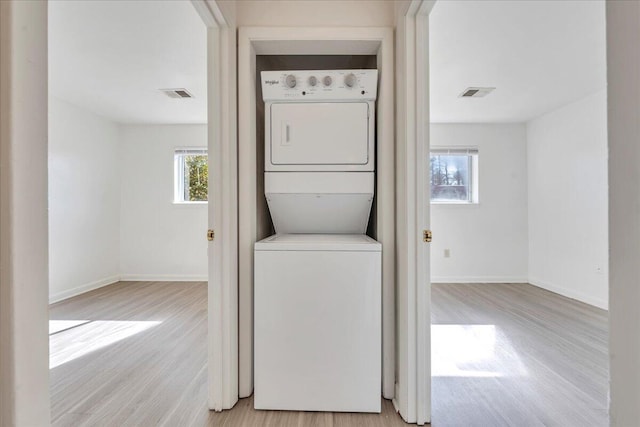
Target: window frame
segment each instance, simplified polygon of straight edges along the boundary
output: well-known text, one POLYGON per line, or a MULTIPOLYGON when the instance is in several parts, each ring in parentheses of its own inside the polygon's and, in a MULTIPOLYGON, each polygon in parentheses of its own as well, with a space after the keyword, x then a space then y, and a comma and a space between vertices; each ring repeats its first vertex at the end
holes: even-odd
MULTIPOLYGON (((433 200, 433 195, 430 190, 430 203, 433 205, 455 205, 466 206, 479 204, 479 152, 478 147, 456 146, 446 147, 448 146, 431 146, 429 153, 429 164, 432 155, 463 155, 468 157, 468 178, 469 182, 468 186, 469 196, 468 200, 433 200)), ((431 190, 431 182, 429 182, 429 187, 431 190)), ((431 179, 431 172, 428 177, 431 179)))
POLYGON ((174 185, 173 204, 180 205, 204 205, 208 204, 208 200, 204 201, 200 200, 184 200, 185 192, 185 157, 192 155, 207 156, 208 161, 208 151, 207 147, 175 147, 173 151, 174 161, 174 178, 173 176, 174 185))

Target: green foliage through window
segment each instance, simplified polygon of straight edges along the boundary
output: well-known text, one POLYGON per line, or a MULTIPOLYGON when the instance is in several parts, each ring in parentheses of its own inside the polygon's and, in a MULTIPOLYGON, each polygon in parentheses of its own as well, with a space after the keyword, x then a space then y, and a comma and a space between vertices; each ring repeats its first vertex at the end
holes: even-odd
POLYGON ((208 201, 208 157, 206 148, 176 148, 174 155, 175 178, 174 183, 174 203, 195 203, 208 201))
POLYGON ((184 168, 185 172, 184 181, 184 195, 185 201, 207 201, 208 197, 208 170, 207 155, 186 155, 184 158, 184 168))

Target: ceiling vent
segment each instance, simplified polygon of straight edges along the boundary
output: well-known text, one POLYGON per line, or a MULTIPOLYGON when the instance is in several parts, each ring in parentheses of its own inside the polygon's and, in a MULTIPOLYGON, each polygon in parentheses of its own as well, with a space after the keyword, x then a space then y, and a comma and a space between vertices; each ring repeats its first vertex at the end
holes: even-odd
POLYGON ((465 89, 462 94, 461 93, 460 97, 469 97, 480 98, 485 96, 492 92, 496 88, 494 87, 470 87, 466 89, 465 89))
POLYGON ((193 98, 193 96, 190 92, 183 88, 174 88, 170 89, 159 89, 168 96, 172 98, 193 98))

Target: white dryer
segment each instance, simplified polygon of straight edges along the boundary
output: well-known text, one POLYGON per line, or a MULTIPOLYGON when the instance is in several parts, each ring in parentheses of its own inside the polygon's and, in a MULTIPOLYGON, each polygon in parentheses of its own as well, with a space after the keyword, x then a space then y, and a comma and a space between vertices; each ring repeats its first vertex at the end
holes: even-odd
POLYGON ((265 194, 276 233, 342 233, 365 234, 374 195, 375 155, 375 102, 377 91, 377 70, 333 70, 329 71, 262 72, 263 97, 265 102, 265 194))
POLYGON ((381 244, 365 235, 374 196, 375 180, 375 106, 377 82, 377 70, 333 70, 329 71, 293 71, 263 72, 261 76, 265 110, 265 195, 277 234, 254 244, 254 404, 256 409, 365 412, 380 412, 381 396, 381 244))

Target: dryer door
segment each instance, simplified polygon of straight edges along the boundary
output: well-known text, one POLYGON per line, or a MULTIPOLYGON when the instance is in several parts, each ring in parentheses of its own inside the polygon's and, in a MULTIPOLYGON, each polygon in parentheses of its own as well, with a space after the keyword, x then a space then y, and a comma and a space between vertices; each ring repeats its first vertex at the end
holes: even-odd
POLYGON ((270 144, 270 164, 275 165, 365 165, 370 161, 369 148, 369 104, 360 102, 346 103, 271 103, 270 144))

